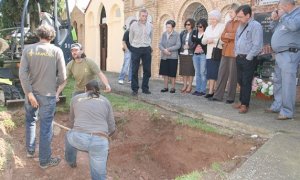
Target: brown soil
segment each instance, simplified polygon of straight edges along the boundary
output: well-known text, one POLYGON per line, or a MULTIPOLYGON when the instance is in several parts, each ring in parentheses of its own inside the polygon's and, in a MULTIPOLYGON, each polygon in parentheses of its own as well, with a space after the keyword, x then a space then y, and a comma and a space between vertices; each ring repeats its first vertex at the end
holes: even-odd
MULTIPOLYGON (((216 163, 221 164, 223 172, 230 172, 242 163, 253 151, 249 150, 254 146, 258 148, 263 142, 258 139, 254 140, 243 135, 232 135, 228 136, 211 133, 207 133, 199 130, 175 124, 168 115, 151 116, 147 111, 126 111, 124 112, 115 112, 116 121, 118 130, 110 142, 110 152, 107 166, 109 179, 123 179, 127 180, 142 179, 172 179, 180 175, 188 173, 195 170, 202 171, 206 169, 210 169, 211 163, 216 163)), ((13 157, 4 171, 0 175, 0 179, 11 179, 15 180, 34 179, 69 179, 71 180, 90 179, 88 154, 84 152, 79 152, 77 159, 77 168, 71 169, 63 159, 59 166, 50 168, 43 170, 38 166, 38 158, 30 159, 26 158, 24 126, 16 129, 10 133, 11 141, 13 149, 13 157)), ((64 157, 64 135, 66 131, 62 129, 55 128, 56 133, 60 130, 59 135, 53 136, 53 155, 57 156, 64 157)), ((55 121, 67 127, 71 127, 73 123, 68 121, 68 114, 58 113, 55 118, 55 121)), ((12 115, 19 120, 24 119, 24 113, 18 111, 12 115)))

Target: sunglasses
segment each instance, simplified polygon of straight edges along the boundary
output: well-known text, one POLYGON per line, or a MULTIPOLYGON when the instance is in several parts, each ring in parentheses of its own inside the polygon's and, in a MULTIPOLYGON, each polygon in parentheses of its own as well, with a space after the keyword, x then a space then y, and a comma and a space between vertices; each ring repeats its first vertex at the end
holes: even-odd
POLYGON ((191 26, 191 24, 185 24, 185 26, 191 26))
POLYGON ((203 26, 196 26, 199 28, 203 28, 203 26))

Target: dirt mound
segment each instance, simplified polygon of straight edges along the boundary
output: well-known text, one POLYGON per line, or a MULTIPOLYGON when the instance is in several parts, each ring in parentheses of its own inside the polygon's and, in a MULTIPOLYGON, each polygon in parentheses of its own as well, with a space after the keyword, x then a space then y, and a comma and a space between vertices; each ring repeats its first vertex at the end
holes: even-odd
MULTIPOLYGON (((145 110, 131 110, 123 112, 115 112, 116 119, 118 130, 115 136, 110 142, 110 150, 108 162, 108 173, 109 179, 124 179, 128 180, 139 179, 172 179, 180 175, 196 170, 200 171, 206 168, 210 168, 212 163, 228 164, 225 170, 229 172, 244 160, 244 158, 235 158, 245 156, 251 153, 251 147, 256 146, 260 146, 261 142, 256 141, 240 136, 228 136, 212 133, 207 133, 200 130, 179 125, 173 121, 169 121, 170 117, 158 115, 154 117, 145 110)), ((77 180, 90 178, 89 167, 89 162, 87 153, 79 152, 77 159, 77 168, 73 169, 68 166, 63 159, 59 166, 42 170, 38 165, 38 158, 30 159, 26 158, 25 145, 25 130, 24 126, 16 129, 11 133, 12 141, 13 157, 5 171, 0 175, 0 179, 11 179, 15 180, 34 179, 68 179, 77 180)), ((52 149, 55 156, 64 157, 64 140, 65 130, 59 129, 53 138, 52 149)), ((73 122, 68 121, 68 114, 60 113, 56 113, 55 121, 67 127, 71 127, 73 122)), ((16 116, 23 116, 22 112, 16 116)), ((36 158, 38 155, 38 149, 37 147, 36 158)))

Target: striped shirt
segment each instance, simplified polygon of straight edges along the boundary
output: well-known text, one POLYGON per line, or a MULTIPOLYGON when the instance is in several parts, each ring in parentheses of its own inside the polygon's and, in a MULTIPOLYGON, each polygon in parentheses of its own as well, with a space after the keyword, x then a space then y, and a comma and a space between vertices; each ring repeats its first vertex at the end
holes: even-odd
POLYGON ((153 28, 151 23, 147 22, 144 24, 140 22, 136 22, 131 25, 129 35, 129 41, 132 47, 138 48, 141 47, 147 47, 151 46, 152 40, 153 28))

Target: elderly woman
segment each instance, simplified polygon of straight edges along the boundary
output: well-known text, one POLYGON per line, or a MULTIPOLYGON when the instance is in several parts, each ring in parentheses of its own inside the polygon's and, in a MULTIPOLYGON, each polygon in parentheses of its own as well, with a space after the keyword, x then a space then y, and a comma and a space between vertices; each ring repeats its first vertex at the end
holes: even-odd
POLYGON ((218 71, 220 63, 220 61, 216 61, 212 59, 212 54, 213 48, 217 46, 218 43, 218 48, 222 49, 221 41, 220 38, 225 26, 224 24, 220 23, 222 15, 221 15, 220 11, 216 10, 214 10, 209 13, 209 25, 206 29, 202 40, 202 44, 207 44, 207 52, 206 56, 207 62, 206 61, 207 73, 207 78, 209 85, 209 90, 205 97, 206 98, 208 98, 213 97, 214 93, 215 86, 218 75, 218 71))
POLYGON ((193 33, 193 29, 195 25, 195 21, 190 18, 185 21, 184 25, 186 29, 182 31, 180 35, 181 40, 180 57, 180 61, 179 74, 182 75, 183 79, 183 86, 181 90, 182 93, 190 93, 192 90, 192 86, 193 78, 195 74, 192 57, 193 57, 194 49, 194 44, 191 39, 193 33))
POLYGON ((225 29, 222 34, 221 37, 222 42, 224 42, 223 46, 222 57, 219 69, 217 83, 217 88, 213 97, 211 100, 216 101, 222 101, 226 86, 227 84, 227 90, 228 90, 226 103, 231 105, 234 101, 236 92, 237 82, 237 72, 235 56, 234 49, 235 40, 235 36, 237 29, 239 25, 239 21, 237 20, 235 11, 239 7, 237 4, 233 3, 230 8, 228 12, 230 16, 231 20, 227 23, 225 29))
POLYGON ((205 95, 206 93, 207 80, 206 79, 206 59, 207 45, 203 45, 202 43, 202 39, 204 35, 205 29, 207 28, 208 24, 206 20, 204 19, 200 19, 197 23, 197 28, 198 29, 193 32, 192 40, 194 43, 194 48, 193 63, 195 71, 196 79, 196 89, 193 95, 200 96, 205 95))
POLYGON ((164 77, 164 88, 160 91, 163 92, 168 92, 168 83, 170 79, 172 87, 170 91, 170 93, 175 93, 175 80, 177 71, 178 61, 178 50, 181 46, 179 33, 173 30, 176 24, 174 20, 170 20, 166 22, 166 30, 162 35, 159 45, 159 49, 161 50, 161 59, 159 73, 161 75, 164 77))

